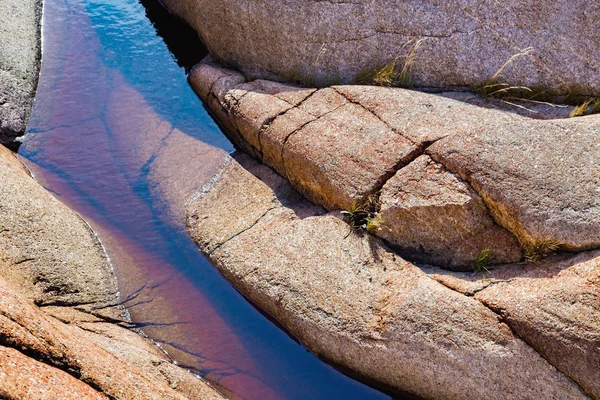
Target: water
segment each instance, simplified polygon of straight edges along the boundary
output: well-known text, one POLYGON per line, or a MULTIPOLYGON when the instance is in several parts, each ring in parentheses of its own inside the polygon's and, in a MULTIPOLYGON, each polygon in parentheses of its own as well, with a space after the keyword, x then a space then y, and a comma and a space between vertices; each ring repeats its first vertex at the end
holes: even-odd
MULTIPOLYGON (((154 0, 143 0, 144 5, 134 0, 46 0, 43 31, 43 63, 37 95, 27 134, 19 154, 40 183, 88 220, 99 235, 115 268, 123 303, 127 306, 133 320, 145 333, 158 342, 181 364, 204 376, 232 398, 252 399, 387 398, 383 394, 349 378, 315 358, 251 305, 224 280, 186 235, 182 218, 185 199, 197 190, 217 172, 232 146, 212 120, 186 82, 185 68, 198 59, 204 51, 190 36, 170 42, 170 49, 180 57, 175 58, 146 15, 161 15, 154 0), (186 40, 198 48, 192 53, 176 41, 186 40)), ((160 17, 155 24, 165 37, 173 34, 169 22, 160 17)))

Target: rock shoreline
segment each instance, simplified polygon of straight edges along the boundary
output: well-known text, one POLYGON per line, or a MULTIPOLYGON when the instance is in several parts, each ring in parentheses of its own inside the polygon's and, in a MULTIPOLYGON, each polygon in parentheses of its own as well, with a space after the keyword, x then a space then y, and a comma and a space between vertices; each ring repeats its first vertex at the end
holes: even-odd
POLYGON ((200 248, 240 291, 270 314, 319 357, 391 390, 433 399, 475 399, 600 398, 600 302, 600 253, 587 249, 599 247, 594 232, 600 232, 596 194, 600 150, 593 139, 600 125, 598 116, 573 119, 532 119, 497 109, 433 95, 399 89, 347 86, 319 89, 303 88, 262 80, 248 82, 241 73, 221 67, 209 58, 192 70, 189 82, 238 146, 267 167, 242 155, 235 156, 212 186, 202 191, 188 207, 188 231, 200 248), (381 221, 373 232, 415 260, 457 269, 472 266, 479 250, 492 247, 499 265, 490 272, 463 273, 409 263, 372 235, 354 230, 340 219, 339 209, 347 209, 380 190, 381 221), (534 264, 520 262, 529 248, 546 240, 559 242, 563 250, 582 251, 578 254, 561 253, 534 264))
POLYGON ((222 399, 221 395, 198 377, 175 365, 170 357, 155 344, 132 330, 124 309, 119 301, 115 275, 102 247, 89 227, 83 220, 35 182, 17 158, 8 150, 0 146, 0 264, 0 362, 0 397, 12 399, 62 398, 69 395, 74 398, 155 399, 222 399))
POLYGON ((0 155, 0 398, 7 399, 222 399, 222 395, 200 378, 181 368, 157 345, 134 330, 119 299, 116 277, 97 237, 85 221, 40 186, 13 153, 1 144, 16 149, 19 135, 24 134, 34 97, 40 60, 40 36, 41 0, 19 1, 8 0, 0 3, 0 15, 3 22, 0 32, 0 155))

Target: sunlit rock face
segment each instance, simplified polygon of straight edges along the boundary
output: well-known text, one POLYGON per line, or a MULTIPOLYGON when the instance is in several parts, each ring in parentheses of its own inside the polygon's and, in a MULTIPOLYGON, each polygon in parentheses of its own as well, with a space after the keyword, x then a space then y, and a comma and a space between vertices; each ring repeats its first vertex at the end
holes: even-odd
POLYGON ((409 82, 420 87, 449 87, 477 85, 491 78, 514 55, 530 49, 529 55, 515 58, 500 74, 499 81, 536 88, 551 89, 557 93, 600 94, 598 53, 600 48, 600 2, 589 0, 542 2, 533 0, 504 2, 471 0, 451 2, 437 0, 419 1, 377 0, 335 1, 265 0, 255 1, 165 0, 165 4, 194 27, 218 60, 253 76, 322 85, 349 83, 366 70, 379 67, 395 60, 401 70, 412 53, 413 62, 408 70, 409 82))

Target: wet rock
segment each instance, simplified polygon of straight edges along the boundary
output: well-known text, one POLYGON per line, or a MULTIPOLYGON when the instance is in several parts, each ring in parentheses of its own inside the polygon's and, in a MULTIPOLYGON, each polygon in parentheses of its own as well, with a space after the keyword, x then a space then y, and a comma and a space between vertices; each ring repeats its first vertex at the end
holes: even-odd
POLYGON ((515 237, 493 221, 485 204, 478 194, 456 175, 447 171, 428 156, 423 155, 402 169, 383 186, 380 198, 380 223, 373 233, 386 240, 400 251, 420 261, 456 269, 470 269, 474 267, 478 257, 486 250, 490 256, 489 264, 502 264, 519 261, 521 257, 521 249, 515 237))
POLYGON ((24 133, 35 93, 41 53, 40 39, 41 1, 37 0, 5 0, 0 5, 0 125, 0 144, 15 146, 14 139, 24 133))
POLYGON ((285 326, 305 345, 319 356, 354 373, 360 378, 383 385, 399 393, 405 392, 432 399, 489 399, 586 398, 577 385, 551 365, 534 349, 514 334, 507 324, 481 302, 438 283, 418 268, 396 256, 377 240, 367 235, 354 235, 340 219, 303 200, 284 179, 245 156, 237 156, 215 180, 214 184, 191 203, 188 212, 189 233, 215 265, 238 289, 285 326))
POLYGON ((247 2, 232 1, 164 0, 167 6, 194 27, 217 59, 224 64, 238 69, 253 77, 302 82, 307 85, 324 86, 339 83, 349 83, 362 72, 375 69, 395 60, 398 70, 402 70, 411 52, 414 58, 408 69, 409 80, 416 86, 440 88, 477 85, 491 78, 512 56, 529 47, 533 49, 529 56, 521 57, 502 70, 500 82, 553 90, 564 95, 571 91, 591 95, 600 95, 600 66, 597 61, 600 39, 600 3, 591 0, 561 1, 548 3, 511 1, 500 4, 490 0, 481 1, 445 2, 434 1, 414 2, 379 0, 343 1, 291 1, 266 0, 247 2), (586 33, 583 41, 581 31, 586 33))
POLYGON ((526 248, 535 247, 547 242, 555 243, 565 250, 582 250, 600 247, 600 167, 600 143, 597 138, 600 127, 600 117, 592 115, 573 119, 540 121, 516 117, 511 121, 486 120, 474 125, 469 129, 438 141, 428 149, 429 155, 448 169, 457 173, 474 188, 485 201, 496 221, 515 234, 526 248))

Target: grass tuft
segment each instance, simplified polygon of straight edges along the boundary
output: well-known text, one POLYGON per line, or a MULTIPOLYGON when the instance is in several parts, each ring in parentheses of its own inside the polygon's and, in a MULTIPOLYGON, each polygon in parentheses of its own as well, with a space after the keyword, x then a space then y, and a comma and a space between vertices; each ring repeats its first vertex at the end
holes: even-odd
POLYGON ((572 118, 587 115, 593 114, 600 113, 600 96, 595 98, 589 98, 583 102, 583 103, 576 107, 572 110, 569 116, 572 118))
POLYGON ((501 77, 504 71, 511 65, 516 62, 521 58, 529 55, 534 49, 529 47, 511 56, 488 80, 481 84, 472 87, 472 91, 483 97, 499 99, 504 101, 515 100, 515 101, 532 100, 543 95, 547 91, 540 89, 535 90, 525 86, 516 86, 502 81, 501 77))
POLYGON ((400 56, 400 52, 393 60, 382 66, 375 68, 368 68, 358 73, 354 81, 359 84, 367 84, 379 86, 394 87, 400 87, 407 88, 412 87, 412 79, 410 75, 410 70, 414 63, 417 51, 424 39, 421 39, 416 41, 412 40, 405 43, 402 49, 404 49, 412 44, 412 46, 405 57, 401 68, 398 72, 397 66, 400 56))
POLYGON ((383 221, 377 210, 379 206, 379 193, 369 195, 369 196, 366 202, 362 204, 355 203, 349 210, 341 211, 346 222, 355 230, 366 230, 370 232, 375 232, 383 221))
POLYGON ((560 248, 560 243, 553 239, 542 239, 524 246, 525 252, 525 260, 529 263, 536 263, 556 252, 560 248))
POLYGON ((477 256, 474 263, 474 271, 482 273, 489 272, 489 266, 491 262, 492 257, 491 256, 491 249, 487 248, 480 251, 477 256))

